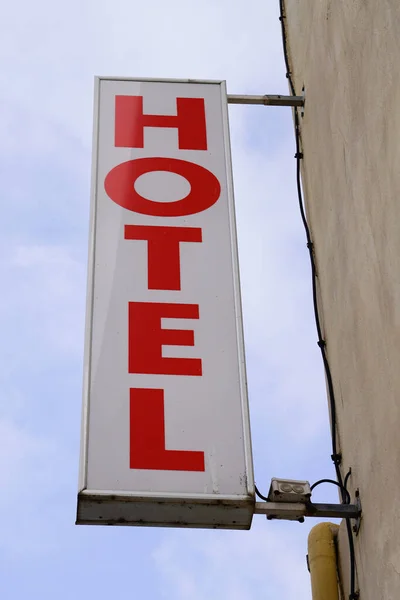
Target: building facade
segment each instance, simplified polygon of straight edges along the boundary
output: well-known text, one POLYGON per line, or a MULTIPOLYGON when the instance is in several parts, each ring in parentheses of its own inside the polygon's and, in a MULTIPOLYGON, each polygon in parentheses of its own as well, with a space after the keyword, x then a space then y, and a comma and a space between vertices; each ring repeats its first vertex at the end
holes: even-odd
MULTIPOLYGON (((331 0, 284 0, 284 16, 289 64, 296 94, 300 94, 304 85, 306 99, 304 116, 299 118, 302 159, 303 188, 316 261, 319 310, 336 399, 338 443, 342 458, 342 473, 353 470, 348 485, 353 500, 356 488, 360 490, 363 512, 360 533, 354 537, 358 588, 361 600, 393 600, 400 597, 400 68, 400 3, 396 0, 352 0, 344 3, 331 0)), ((348 563, 343 561, 342 573, 344 589, 348 587, 348 563)), ((346 554, 347 536, 340 534, 339 549, 342 556, 346 554)))

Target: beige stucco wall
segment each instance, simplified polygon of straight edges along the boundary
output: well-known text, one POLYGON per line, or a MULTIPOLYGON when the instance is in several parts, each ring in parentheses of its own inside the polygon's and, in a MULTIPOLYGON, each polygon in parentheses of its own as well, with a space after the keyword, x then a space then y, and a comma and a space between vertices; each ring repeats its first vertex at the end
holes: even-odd
POLYGON ((322 320, 337 400, 338 424, 344 471, 352 467, 352 491, 359 486, 364 514, 361 532, 356 540, 357 569, 362 600, 394 600, 400 597, 400 0, 285 0, 290 60, 297 94, 306 87, 306 111, 301 123, 303 152, 303 179, 307 210, 316 252, 322 320))

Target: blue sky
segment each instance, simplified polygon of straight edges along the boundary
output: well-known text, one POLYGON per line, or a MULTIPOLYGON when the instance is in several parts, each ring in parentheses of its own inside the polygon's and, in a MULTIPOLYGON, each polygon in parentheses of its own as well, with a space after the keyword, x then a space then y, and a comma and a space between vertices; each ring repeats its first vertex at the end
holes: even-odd
MULTIPOLYGON (((278 18, 278 1, 195 0, 148 0, 142 5, 124 0, 72 0, 64 6, 47 0, 17 0, 3 8, 0 29, 0 132, 1 218, 0 375, 0 509, 3 516, 0 537, 0 587, 4 600, 78 600, 134 597, 179 600, 282 598, 310 599, 305 557, 307 533, 316 521, 304 524, 268 521, 257 515, 250 532, 88 527, 74 526, 78 471, 92 127, 93 79, 95 75, 226 79, 229 93, 288 93, 278 18)), ((230 118, 255 473, 257 485, 266 492, 272 476, 314 480, 331 475, 329 425, 324 379, 313 320, 309 266, 295 188, 294 136, 290 109, 231 106, 230 118)), ((323 488, 315 499, 336 501, 336 492, 323 488)))

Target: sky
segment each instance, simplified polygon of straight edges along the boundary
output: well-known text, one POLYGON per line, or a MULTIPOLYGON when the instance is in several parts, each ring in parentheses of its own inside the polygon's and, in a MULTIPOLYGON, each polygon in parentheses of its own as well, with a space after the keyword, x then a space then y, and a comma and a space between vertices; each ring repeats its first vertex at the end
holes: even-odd
MULTIPOLYGON (((92 133, 94 75, 227 80, 229 94, 288 94, 282 50, 278 0, 202 0, 148 0, 143 4, 121 0, 71 0, 66 5, 45 0, 16 0, 3 6, 0 27, 0 169, 1 181, 0 264, 2 291, 0 298, 0 475, 2 524, 0 530, 0 590, 4 600, 62 600, 139 598, 182 600, 310 599, 310 589, 306 561, 307 535, 315 520, 301 524, 254 517, 252 529, 246 532, 75 526, 78 480, 92 133)), ((333 475, 325 384, 313 318, 308 254, 298 208, 295 181, 295 145, 291 110, 287 108, 233 106, 229 108, 255 477, 258 487, 266 494, 272 477, 314 480, 333 475)), ((321 486, 312 498, 317 501, 337 501, 336 492, 321 486)))

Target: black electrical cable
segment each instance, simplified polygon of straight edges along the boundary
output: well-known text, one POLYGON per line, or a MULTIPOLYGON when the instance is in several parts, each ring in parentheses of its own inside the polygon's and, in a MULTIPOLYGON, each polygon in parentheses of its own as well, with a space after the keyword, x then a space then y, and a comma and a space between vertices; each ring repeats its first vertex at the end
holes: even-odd
MULTIPOLYGON (((346 522, 346 526, 349 543, 350 565, 350 586, 351 592, 348 600, 358 600, 358 594, 355 590, 355 556, 354 543, 352 531, 351 521, 347 517, 346 522)), ((352 472, 350 467, 344 479, 344 487, 347 493, 348 492, 347 487, 348 481, 352 472)))
POLYGON ((358 594, 355 589, 355 553, 353 535, 351 522, 349 518, 346 518, 346 526, 348 537, 349 544, 350 564, 350 591, 349 600, 358 600, 358 594))
POLYGON ((346 490, 347 492, 347 486, 349 478, 350 477, 352 472, 351 469, 350 467, 345 477, 344 482, 344 487, 346 490))
MULTIPOLYGON (((337 437, 336 404, 332 377, 330 367, 326 353, 326 343, 322 336, 322 331, 318 308, 317 285, 317 275, 314 254, 314 249, 304 207, 301 184, 301 171, 300 167, 303 156, 300 145, 300 133, 298 109, 294 108, 294 116, 296 151, 296 177, 299 205, 301 217, 305 231, 309 253, 312 277, 312 290, 314 313, 318 339, 318 343, 323 361, 327 384, 331 418, 332 446, 332 459, 334 463, 337 480, 337 484, 341 491, 342 502, 345 503, 348 493, 347 489, 348 473, 344 485, 340 469, 341 455, 337 450, 337 437)), ((285 22, 286 18, 284 0, 279 0, 283 48, 286 73, 291 94, 295 96, 295 89, 289 63, 285 22)), ((348 535, 350 555, 350 591, 349 600, 356 600, 358 596, 355 589, 355 560, 354 543, 350 519, 346 519, 346 526, 348 535)))
POLYGON ((267 502, 269 502, 269 499, 261 493, 258 489, 256 485, 255 486, 255 491, 258 497, 263 500, 267 502))
MULTIPOLYGON (((336 428, 336 405, 332 378, 330 368, 325 351, 326 343, 322 336, 322 331, 318 309, 317 286, 317 275, 314 257, 314 250, 310 231, 305 213, 301 184, 301 173, 300 162, 303 157, 300 146, 300 141, 299 118, 297 108, 294 112, 295 130, 296 152, 295 156, 296 160, 296 180, 300 212, 303 225, 305 230, 312 274, 312 290, 314 313, 318 339, 318 345, 320 349, 324 365, 327 382, 331 416, 332 444, 332 459, 334 463, 338 482, 343 486, 342 476, 339 467, 341 456, 337 451, 336 428)), ((284 55, 286 69, 286 73, 292 95, 296 95, 294 86, 289 66, 286 37, 285 21, 286 17, 285 13, 283 0, 280 0, 280 19, 281 23, 284 55)))
POLYGON ((346 499, 345 504, 350 504, 351 500, 350 495, 348 491, 345 487, 345 485, 341 486, 340 483, 334 480, 325 478, 320 480, 316 482, 310 486, 311 491, 316 487, 320 485, 320 484, 329 483, 335 485, 341 489, 341 491, 345 493, 346 499))

